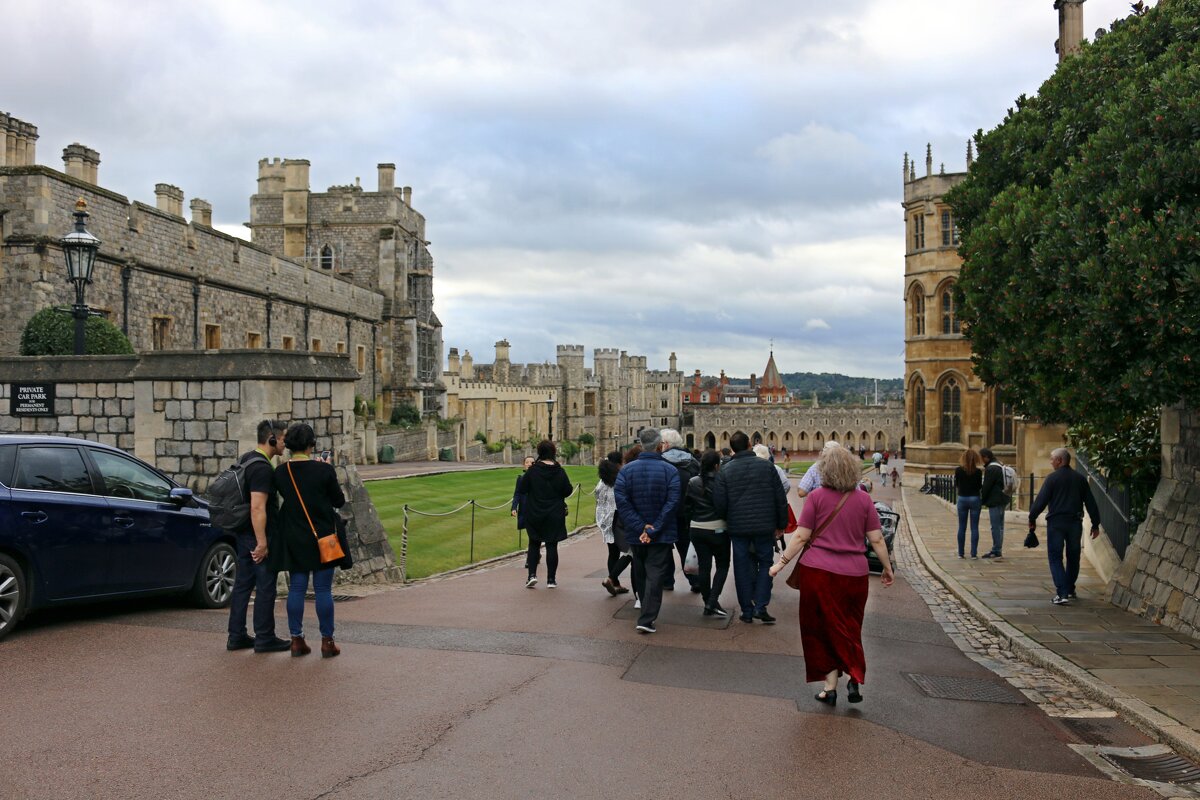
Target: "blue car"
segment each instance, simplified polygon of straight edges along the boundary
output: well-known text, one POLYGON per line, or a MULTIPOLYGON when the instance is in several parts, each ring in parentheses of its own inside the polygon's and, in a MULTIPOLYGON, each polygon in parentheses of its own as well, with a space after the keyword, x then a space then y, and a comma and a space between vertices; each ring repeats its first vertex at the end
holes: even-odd
POLYGON ((211 525, 207 505, 152 466, 116 448, 80 439, 51 436, 0 435, 0 639, 9 633, 29 610, 73 603, 165 593, 187 593, 203 608, 227 606, 237 570, 233 536, 211 525))

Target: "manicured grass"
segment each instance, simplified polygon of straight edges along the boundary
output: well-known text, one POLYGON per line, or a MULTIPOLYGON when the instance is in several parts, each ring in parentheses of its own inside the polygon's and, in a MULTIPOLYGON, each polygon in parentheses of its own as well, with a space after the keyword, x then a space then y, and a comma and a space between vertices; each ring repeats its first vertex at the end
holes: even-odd
MULTIPOLYGON (((366 485, 399 561, 405 504, 409 507, 407 573, 409 578, 420 578, 520 549, 528 543, 522 534, 519 545, 515 519, 510 514, 510 505, 519 467, 371 481, 366 485), (473 499, 476 504, 473 510, 470 505, 455 511, 473 499), (474 540, 472 549, 472 510, 474 514, 474 540), (433 517, 423 514, 448 514, 433 517)), ((595 499, 591 493, 598 480, 596 466, 567 466, 566 470, 574 484, 582 484, 582 489, 569 499, 568 530, 594 523, 595 499)))

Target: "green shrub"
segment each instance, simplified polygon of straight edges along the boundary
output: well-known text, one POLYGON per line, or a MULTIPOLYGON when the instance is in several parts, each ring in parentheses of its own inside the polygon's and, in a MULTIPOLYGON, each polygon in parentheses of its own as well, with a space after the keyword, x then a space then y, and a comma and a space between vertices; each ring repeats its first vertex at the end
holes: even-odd
MULTIPOLYGON (((74 318, 68 313, 52 308, 45 308, 35 314, 28 322, 22 334, 19 353, 25 356, 56 355, 72 355, 74 351, 74 318)), ((85 355, 133 354, 134 350, 125 334, 105 318, 92 316, 87 319, 85 325, 85 355)))
POLYGON ((486 434, 482 431, 477 431, 474 436, 474 440, 478 441, 486 445, 488 441, 486 434))
POLYGON ((498 442, 487 443, 485 447, 486 453, 493 454, 501 453, 507 444, 503 441, 496 441, 498 442))
POLYGON ((581 446, 590 447, 595 444, 595 436, 589 433, 581 433, 578 438, 578 442, 581 446))
POLYGON ((421 420, 421 416, 419 411, 413 404, 405 402, 394 406, 391 412, 390 420, 390 424, 395 425, 401 425, 407 428, 410 428, 420 424, 421 420))

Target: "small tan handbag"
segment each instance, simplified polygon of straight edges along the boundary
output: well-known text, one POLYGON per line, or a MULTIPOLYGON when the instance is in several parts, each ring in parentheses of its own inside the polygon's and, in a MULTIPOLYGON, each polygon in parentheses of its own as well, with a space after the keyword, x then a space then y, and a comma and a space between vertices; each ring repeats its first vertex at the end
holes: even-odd
POLYGON ((316 530, 297 485, 291 467, 290 460, 286 466, 298 500, 316 540, 321 564, 327 564, 345 559, 345 553, 335 531, 323 536, 319 535, 316 530))

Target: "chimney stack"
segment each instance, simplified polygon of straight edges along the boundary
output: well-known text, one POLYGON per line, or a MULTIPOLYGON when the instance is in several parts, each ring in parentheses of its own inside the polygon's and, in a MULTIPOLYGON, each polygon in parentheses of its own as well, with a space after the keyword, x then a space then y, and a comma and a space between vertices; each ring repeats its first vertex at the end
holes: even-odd
POLYGON ((1059 11, 1059 38, 1055 45, 1060 64, 1069 56, 1079 52, 1081 44, 1085 38, 1084 31, 1083 4, 1087 0, 1055 0, 1054 8, 1059 11))
POLYGON ((390 193, 394 191, 395 185, 395 165, 388 163, 382 163, 377 165, 378 173, 378 192, 383 193, 390 193))
POLYGON ((412 189, 409 185, 402 188, 402 198, 404 203, 410 207, 411 207, 412 189))
POLYGON ((196 198, 191 201, 190 206, 192 214, 192 223, 202 225, 208 227, 212 227, 212 206, 208 201, 196 198))
POLYGON ((184 196, 183 190, 170 184, 160 183, 155 186, 156 206, 159 210, 172 215, 182 217, 182 207, 184 196))

